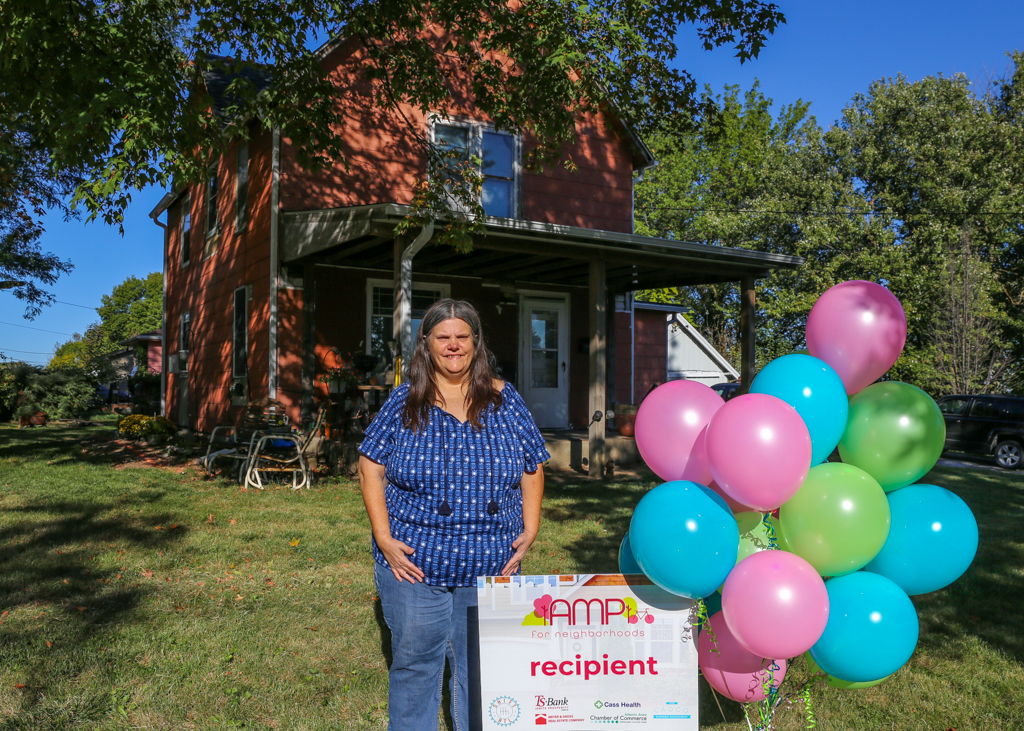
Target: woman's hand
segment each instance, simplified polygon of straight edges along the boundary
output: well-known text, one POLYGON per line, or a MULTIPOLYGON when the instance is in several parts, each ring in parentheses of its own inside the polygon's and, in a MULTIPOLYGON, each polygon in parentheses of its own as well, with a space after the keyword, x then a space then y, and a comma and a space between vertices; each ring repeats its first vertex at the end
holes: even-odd
POLYGON ((377 540, 378 547, 384 555, 396 579, 400 582, 404 579, 411 583, 422 582, 425 574, 408 558, 416 551, 405 543, 394 538, 389 537, 382 540, 377 540))
POLYGON ((514 551, 512 556, 503 568, 501 572, 501 576, 509 576, 514 574, 518 571, 522 561, 537 536, 536 532, 523 531, 512 544, 514 551))

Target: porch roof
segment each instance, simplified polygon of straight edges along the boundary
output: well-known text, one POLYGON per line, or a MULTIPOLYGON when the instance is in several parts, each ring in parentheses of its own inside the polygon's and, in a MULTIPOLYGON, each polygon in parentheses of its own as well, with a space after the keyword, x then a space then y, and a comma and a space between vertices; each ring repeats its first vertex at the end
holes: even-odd
MULTIPOLYGON (((805 262, 800 257, 514 219, 486 218, 483 223, 487 235, 475 237, 473 252, 461 255, 447 245, 429 245, 417 255, 412 266, 417 273, 477 277, 504 282, 588 286, 590 261, 606 262, 608 291, 618 293, 642 289, 736 281, 745 277, 763 278, 773 269, 795 269, 805 262)), ((409 213, 408 205, 382 204, 346 208, 282 213, 281 261, 285 263, 310 262, 392 271, 394 263, 394 229, 409 213)))

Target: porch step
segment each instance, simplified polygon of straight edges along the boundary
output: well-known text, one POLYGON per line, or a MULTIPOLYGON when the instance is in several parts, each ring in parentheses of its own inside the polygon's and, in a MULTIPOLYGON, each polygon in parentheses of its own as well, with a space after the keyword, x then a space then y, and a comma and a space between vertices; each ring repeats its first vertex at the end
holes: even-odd
MULTIPOLYGON (((542 429, 541 432, 545 439, 547 449, 551 455, 550 466, 561 469, 582 469, 585 460, 589 460, 589 445, 588 432, 580 430, 564 430, 542 429)), ((608 459, 621 466, 640 463, 642 461, 634 438, 622 436, 615 432, 608 432, 605 441, 608 459)))

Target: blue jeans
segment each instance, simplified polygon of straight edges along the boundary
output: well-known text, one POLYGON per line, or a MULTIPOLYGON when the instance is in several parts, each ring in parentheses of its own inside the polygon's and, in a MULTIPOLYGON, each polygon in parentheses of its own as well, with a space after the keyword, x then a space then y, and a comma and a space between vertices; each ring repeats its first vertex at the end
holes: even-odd
POLYGON ((436 587, 421 583, 399 582, 388 568, 375 563, 375 580, 385 620, 392 634, 392 663, 389 673, 389 731, 437 731, 444 668, 446 658, 451 668, 451 713, 457 731, 469 731, 468 634, 467 610, 477 604, 477 587, 436 587))

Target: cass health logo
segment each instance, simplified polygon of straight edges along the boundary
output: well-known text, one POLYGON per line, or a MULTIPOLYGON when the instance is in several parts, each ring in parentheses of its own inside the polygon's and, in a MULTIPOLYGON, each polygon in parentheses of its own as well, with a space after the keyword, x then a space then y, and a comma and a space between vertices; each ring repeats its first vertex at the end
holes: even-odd
POLYGON ((517 722, 520 716, 520 707, 517 701, 513 698, 509 696, 499 696, 492 700, 488 707, 489 716, 493 723, 500 727, 507 727, 511 726, 517 722))
POLYGON ((534 610, 528 613, 521 625, 552 625, 556 619, 565 619, 569 625, 608 625, 611 618, 617 616, 624 616, 630 624, 638 624, 641 620, 648 624, 654 623, 654 616, 647 608, 639 612, 636 601, 632 597, 599 599, 595 598, 587 599, 581 598, 571 602, 565 599, 555 599, 548 593, 534 600, 534 610))

